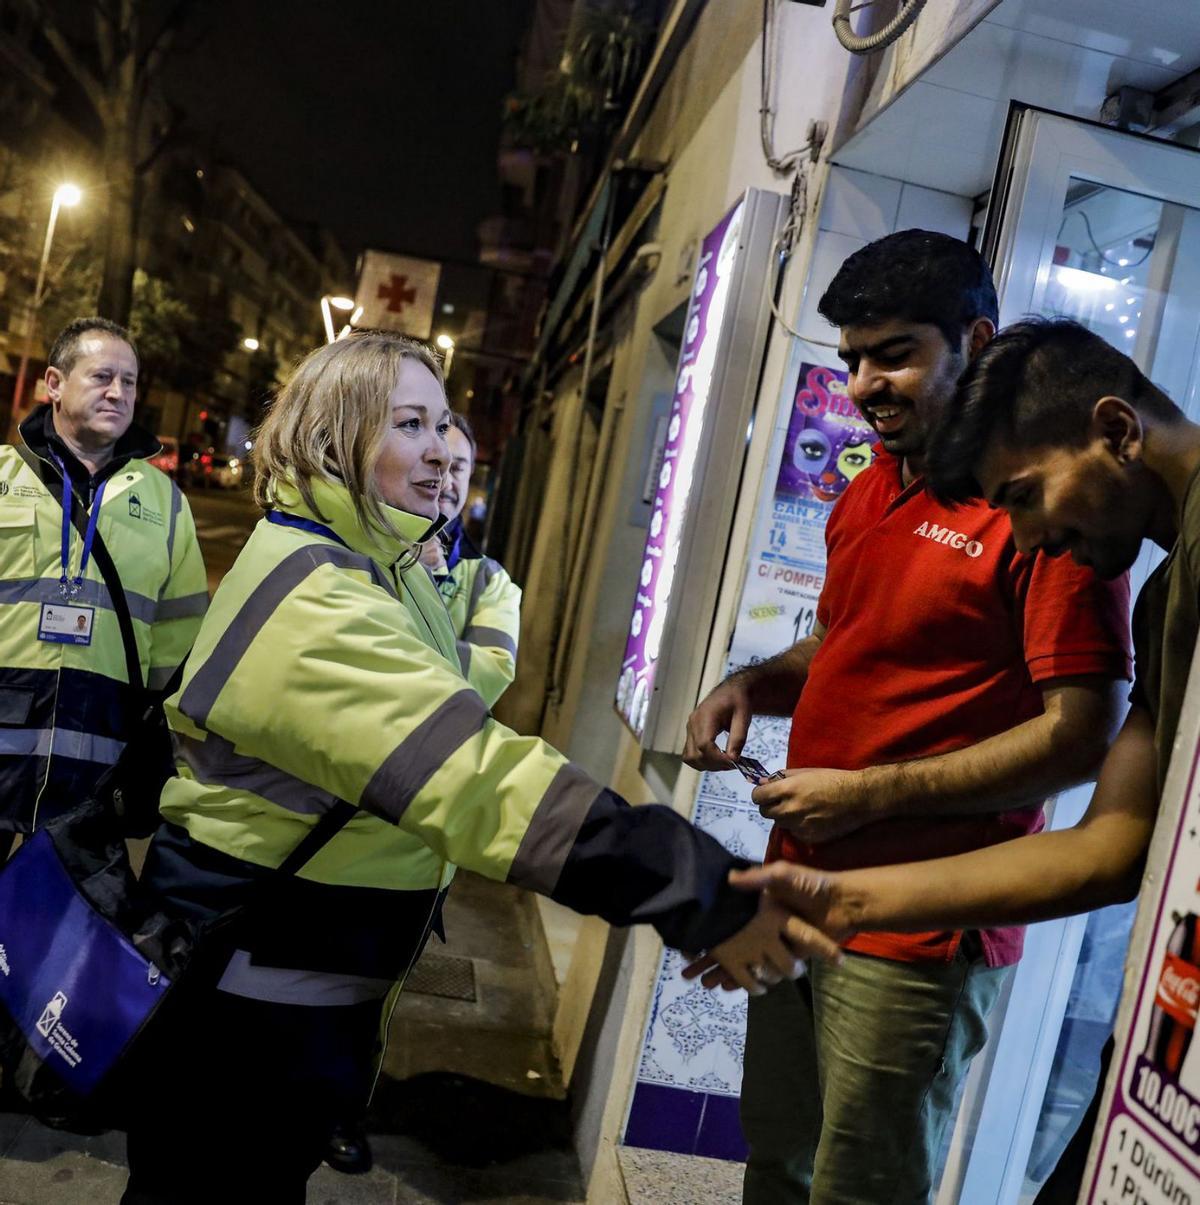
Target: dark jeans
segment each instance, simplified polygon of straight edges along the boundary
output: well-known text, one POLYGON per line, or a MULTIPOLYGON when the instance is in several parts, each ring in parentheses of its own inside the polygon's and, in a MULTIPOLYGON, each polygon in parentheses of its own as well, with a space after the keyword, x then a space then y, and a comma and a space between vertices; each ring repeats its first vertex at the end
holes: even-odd
POLYGON ((132 1110, 128 1138, 129 1181, 121 1205, 304 1205, 307 1180, 322 1161, 333 1124, 342 1117, 359 1115, 365 1108, 371 1080, 380 1013, 379 1002, 334 1008, 285 1005, 234 997, 205 986, 165 1013, 139 1053, 130 1086, 138 1104, 132 1110))

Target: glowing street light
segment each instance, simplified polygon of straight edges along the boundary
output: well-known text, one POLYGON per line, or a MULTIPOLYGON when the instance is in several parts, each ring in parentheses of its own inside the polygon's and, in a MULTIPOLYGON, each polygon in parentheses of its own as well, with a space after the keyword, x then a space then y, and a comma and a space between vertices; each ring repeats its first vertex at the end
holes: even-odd
POLYGON ((63 183, 57 188, 53 200, 61 207, 73 207, 79 204, 82 199, 82 192, 79 187, 71 183, 63 183))
POLYGON ((14 389, 12 417, 14 426, 19 416, 23 398, 25 379, 43 296, 48 261, 60 209, 64 207, 70 208, 79 204, 82 199, 82 192, 74 183, 64 182, 54 192, 31 308, 26 328, 26 335, 14 389))
MULTIPOLYGON (((344 296, 322 295, 320 305, 328 344, 333 342, 342 335, 335 334, 332 313, 332 309, 336 309, 344 313, 348 313, 355 310, 354 300, 344 296)), ((356 315, 361 315, 361 308, 350 317, 353 323, 356 315)))
POLYGON ((454 338, 445 333, 440 333, 435 340, 436 347, 443 353, 443 375, 448 378, 450 372, 455 344, 454 338))
POLYGON ((253 352, 258 350, 260 346, 259 340, 252 337, 247 337, 243 339, 243 347, 248 351, 253 352))

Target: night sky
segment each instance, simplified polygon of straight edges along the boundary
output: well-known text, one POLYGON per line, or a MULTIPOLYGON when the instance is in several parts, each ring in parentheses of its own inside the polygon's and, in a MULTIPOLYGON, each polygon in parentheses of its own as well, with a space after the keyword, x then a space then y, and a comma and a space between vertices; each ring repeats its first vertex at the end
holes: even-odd
POLYGON ((234 163, 274 206, 289 217, 329 226, 351 256, 370 245, 436 258, 476 259, 475 224, 499 208, 495 164, 502 98, 513 88, 515 62, 534 0, 213 0, 201 6, 203 39, 174 57, 163 78, 169 96, 186 113, 189 126, 234 163))

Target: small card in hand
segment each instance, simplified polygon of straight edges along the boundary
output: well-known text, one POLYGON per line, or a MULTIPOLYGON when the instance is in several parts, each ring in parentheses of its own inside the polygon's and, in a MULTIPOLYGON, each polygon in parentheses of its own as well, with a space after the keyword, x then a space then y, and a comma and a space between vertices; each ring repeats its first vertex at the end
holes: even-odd
POLYGON ((750 782, 756 786, 765 782, 777 780, 784 776, 783 771, 769 772, 763 764, 753 757, 740 756, 733 759, 734 767, 750 782))

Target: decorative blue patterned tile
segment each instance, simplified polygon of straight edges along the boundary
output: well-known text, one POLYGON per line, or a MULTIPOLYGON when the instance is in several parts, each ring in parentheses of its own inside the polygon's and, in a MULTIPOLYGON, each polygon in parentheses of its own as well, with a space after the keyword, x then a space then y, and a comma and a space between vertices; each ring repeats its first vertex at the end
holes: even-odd
POLYGON ((683 980, 680 973, 685 962, 680 954, 668 950, 661 967, 638 1075, 638 1082, 737 1096, 740 1090, 747 998, 744 992, 707 991, 696 982, 683 980))
POLYGON ((763 858, 772 823, 763 818, 756 809, 750 810, 705 796, 700 797, 693 818, 694 822, 701 830, 715 838, 734 855, 753 861, 759 861, 763 858))

